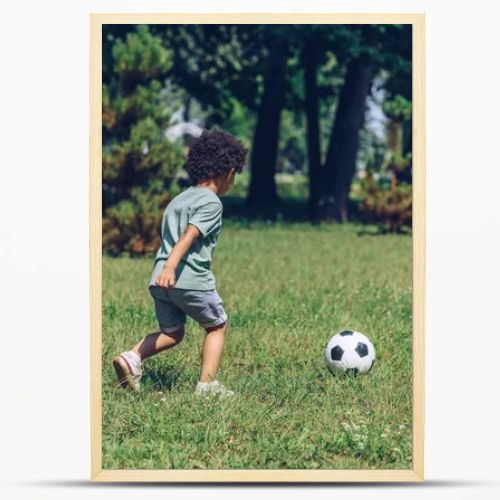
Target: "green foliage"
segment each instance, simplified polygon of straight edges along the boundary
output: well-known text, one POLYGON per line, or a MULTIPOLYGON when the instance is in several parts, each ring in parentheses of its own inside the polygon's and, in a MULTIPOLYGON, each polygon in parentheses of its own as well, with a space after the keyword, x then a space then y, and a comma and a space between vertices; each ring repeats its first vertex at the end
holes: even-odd
POLYGON ((407 184, 402 184, 396 185, 393 181, 392 186, 384 187, 374 179, 370 172, 360 183, 360 187, 361 191, 360 196, 362 199, 361 207, 362 215, 367 222, 378 223, 380 231, 401 232, 405 229, 411 229, 412 223, 412 192, 411 185, 407 184))
POLYGON ((229 117, 224 122, 223 129, 232 134, 240 140, 246 148, 250 149, 254 130, 256 122, 256 114, 247 108, 239 101, 235 98, 231 96, 230 103, 231 111, 229 117))
POLYGON ((175 64, 173 74, 176 82, 193 98, 200 102, 207 115, 209 128, 214 124, 223 125, 226 120, 230 120, 236 100, 252 112, 257 109, 259 101, 259 90, 258 79, 261 75, 263 55, 266 49, 260 37, 265 25, 212 24, 208 25, 184 25, 153 25, 152 30, 172 51, 175 64))
POLYGON ((387 100, 383 103, 382 108, 387 117, 393 120, 403 121, 405 122, 410 120, 412 115, 412 104, 409 100, 402 96, 398 94, 392 100, 387 100))
MULTIPOLYGON (((307 131, 304 113, 304 62, 301 58, 305 41, 312 38, 317 42, 320 143, 323 161, 327 152, 340 90, 344 83, 346 66, 352 58, 365 54, 372 56, 377 71, 385 74, 384 86, 391 101, 384 103, 384 111, 396 125, 394 136, 400 141, 398 147, 389 154, 384 151, 385 169, 397 171, 407 181, 410 174, 411 130, 411 51, 411 26, 395 25, 214 25, 103 25, 103 135, 103 214, 107 224, 103 237, 111 252, 141 253, 131 249, 146 248, 151 236, 133 231, 143 231, 138 221, 127 223, 132 220, 129 212, 141 196, 175 195, 175 179, 185 161, 180 144, 170 144, 163 135, 173 111, 190 101, 191 118, 200 118, 207 128, 216 125, 236 135, 247 147, 251 147, 263 86, 263 74, 269 51, 278 38, 286 38, 288 49, 285 107, 282 113, 276 170, 280 172, 307 172, 307 131), (112 219, 120 226, 121 237, 115 229, 110 237, 112 219)), ((380 166, 381 147, 372 135, 365 133, 361 139, 361 158, 380 166)), ((297 182, 277 183, 280 196, 302 199, 308 195, 307 181, 301 176, 297 182)), ((238 196, 244 196, 249 188, 246 178, 234 189, 238 196)))
POLYGON ((115 63, 114 68, 115 73, 121 78, 128 79, 135 77, 136 81, 146 82, 152 79, 160 77, 171 68, 172 64, 170 52, 164 48, 159 38, 155 37, 151 34, 147 25, 138 25, 135 33, 128 34, 125 42, 119 39, 113 47, 113 55, 115 63))
POLYGON ((160 39, 151 35, 147 26, 138 26, 136 32, 128 33, 125 41, 116 39, 112 52, 114 61, 112 78, 109 85, 103 85, 103 173, 104 203, 106 207, 130 198, 132 187, 139 186, 147 189, 150 182, 155 179, 162 179, 167 190, 174 176, 183 163, 183 158, 179 147, 171 145, 164 136, 164 131, 170 118, 170 111, 164 106, 162 91, 163 87, 158 78, 165 74, 171 66, 170 52, 163 47, 160 39))
POLYGON ((401 95, 397 94, 391 99, 385 101, 382 106, 384 113, 389 119, 387 126, 387 137, 388 141, 386 158, 387 156, 386 168, 392 170, 396 173, 400 173, 411 166, 411 145, 412 113, 412 102, 401 95))
POLYGON ((184 163, 181 146, 171 144, 166 138, 164 133, 169 121, 173 102, 167 104, 166 100, 173 95, 162 81, 172 67, 171 52, 163 46, 161 39, 152 35, 147 26, 139 25, 135 31, 127 33, 125 38, 115 38, 111 51, 112 63, 108 61, 107 67, 113 70, 106 80, 110 83, 103 84, 103 201, 104 217, 103 226, 103 247, 113 254, 123 251, 135 254, 141 254, 148 251, 155 240, 152 228, 158 225, 162 215, 158 207, 159 200, 168 198, 175 176, 184 163), (154 208, 153 213, 147 213, 148 206, 154 208), (144 222, 139 221, 141 217, 145 218, 144 222))
POLYGON ((169 194, 165 191, 150 189, 146 191, 139 187, 134 187, 130 199, 124 200, 108 209, 103 219, 103 249, 107 254, 116 255, 127 253, 130 257, 155 253, 160 246, 160 229, 163 210, 169 200, 169 194))
POLYGON ((378 223, 381 231, 401 232, 405 229, 411 229, 412 221, 411 159, 411 150, 405 154, 404 134, 406 130, 411 130, 412 103, 402 95, 398 94, 383 103, 382 108, 389 121, 386 126, 386 139, 383 145, 384 149, 383 158, 373 148, 373 155, 368 158, 368 166, 366 178, 351 187, 351 196, 361 202, 359 206, 363 220, 370 222, 378 223), (373 174, 377 164, 380 178, 377 182, 373 174))
POLYGON ((360 226, 345 225, 313 227, 306 224, 275 227, 263 224, 251 230, 225 226, 218 243, 213 267, 230 321, 220 379, 238 394, 233 400, 200 400, 192 394, 199 374, 199 355, 205 333, 190 319, 181 345, 145 361, 143 393, 133 394, 117 389, 111 361, 115 354, 129 348, 147 333, 157 330, 153 304, 146 287, 152 267, 152 259, 103 258, 103 468, 146 469, 278 469, 409 469, 412 462, 412 337, 411 238, 402 235, 356 236, 360 226), (368 333, 377 351, 377 361, 370 375, 347 379, 331 377, 323 363, 323 349, 332 334, 348 327, 368 333))

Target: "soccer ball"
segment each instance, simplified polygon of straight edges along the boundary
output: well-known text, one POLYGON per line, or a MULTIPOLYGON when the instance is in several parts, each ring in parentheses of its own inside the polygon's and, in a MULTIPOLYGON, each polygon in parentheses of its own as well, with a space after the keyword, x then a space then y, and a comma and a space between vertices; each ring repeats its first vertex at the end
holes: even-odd
POLYGON ((375 350, 369 339, 363 334, 359 332, 350 330, 344 330, 333 336, 329 341, 324 352, 325 363, 329 370, 335 375, 350 374, 355 375, 369 372, 373 366, 375 359, 375 350))

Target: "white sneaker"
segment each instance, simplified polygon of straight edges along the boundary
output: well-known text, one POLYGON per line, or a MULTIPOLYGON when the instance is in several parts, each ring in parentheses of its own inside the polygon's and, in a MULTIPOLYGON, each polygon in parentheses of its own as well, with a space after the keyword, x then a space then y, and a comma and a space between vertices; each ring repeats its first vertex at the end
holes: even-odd
POLYGON ((230 397, 235 395, 234 391, 229 390, 222 384, 216 380, 211 382, 207 383, 198 382, 195 390, 195 394, 199 396, 204 396, 217 395, 221 397, 230 397))
POLYGON ((139 355, 132 351, 126 351, 116 356, 113 360, 113 365, 117 375, 119 383, 123 388, 129 388, 136 392, 140 392, 140 381, 142 374, 141 360, 139 355))

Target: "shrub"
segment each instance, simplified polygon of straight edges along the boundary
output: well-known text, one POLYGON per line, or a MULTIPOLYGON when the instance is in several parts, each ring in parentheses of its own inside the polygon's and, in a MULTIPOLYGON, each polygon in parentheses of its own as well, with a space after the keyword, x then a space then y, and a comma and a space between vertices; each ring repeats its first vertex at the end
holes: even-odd
POLYGON ((143 255, 155 251, 158 247, 162 211, 171 197, 175 187, 174 182, 185 161, 181 145, 170 143, 164 134, 171 117, 171 110, 179 106, 180 100, 178 89, 171 95, 167 83, 173 63, 173 53, 164 47, 161 39, 151 34, 148 26, 138 25, 135 30, 127 34, 126 39, 115 38, 106 63, 108 70, 103 88, 102 105, 103 141, 102 170, 103 192, 103 250, 115 256, 127 251, 130 255, 143 255))
POLYGON ((405 227, 411 229, 412 223, 412 192, 411 185, 407 184, 401 184, 397 185, 394 183, 388 188, 381 187, 379 183, 375 181, 372 175, 368 174, 366 178, 361 181, 361 191, 362 195, 361 210, 366 222, 377 223, 381 232, 402 232, 405 227))
POLYGON ((170 194, 166 192, 158 192, 153 189, 145 191, 139 188, 134 188, 130 199, 124 200, 107 210, 103 220, 103 250, 112 255, 119 255, 125 252, 131 256, 150 255, 157 251, 160 243, 161 220, 164 208, 170 200, 170 194))

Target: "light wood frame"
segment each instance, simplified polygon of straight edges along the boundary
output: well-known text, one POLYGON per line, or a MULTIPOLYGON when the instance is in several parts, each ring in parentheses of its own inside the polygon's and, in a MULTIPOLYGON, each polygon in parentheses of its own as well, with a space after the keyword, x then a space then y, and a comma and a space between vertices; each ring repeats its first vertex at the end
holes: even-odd
POLYGON ((121 482, 126 481, 173 482, 407 482, 417 482, 424 480, 424 336, 425 314, 425 257, 426 253, 425 232, 425 14, 405 13, 336 14, 326 13, 305 14, 277 13, 199 13, 153 14, 96 13, 90 15, 90 153, 89 157, 90 277, 91 437, 91 479, 95 481, 121 482), (101 141, 102 69, 102 24, 412 24, 413 28, 413 233, 413 452, 412 469, 400 470, 102 470, 102 215, 102 145, 101 141))

